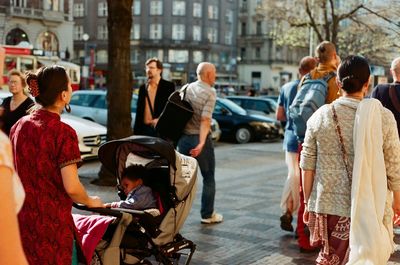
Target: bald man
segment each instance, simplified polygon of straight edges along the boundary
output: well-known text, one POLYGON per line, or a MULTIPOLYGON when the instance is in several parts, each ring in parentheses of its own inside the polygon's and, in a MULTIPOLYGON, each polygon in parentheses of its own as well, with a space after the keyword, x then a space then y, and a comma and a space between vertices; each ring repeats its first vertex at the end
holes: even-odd
POLYGON ((393 113, 397 123, 398 132, 400 137, 400 106, 400 57, 397 57, 392 61, 390 71, 393 78, 393 83, 387 84, 380 84, 375 87, 371 95, 372 98, 375 98, 381 101, 382 105, 387 108, 393 113))
POLYGON ((184 132, 178 143, 178 151, 183 154, 195 157, 198 162, 203 179, 203 187, 201 201, 201 223, 208 224, 219 223, 223 221, 223 216, 215 212, 214 203, 216 189, 215 180, 215 160, 214 149, 210 133, 211 129, 211 124, 212 114, 215 106, 216 98, 216 93, 213 87, 216 79, 216 67, 212 64, 207 62, 201 62, 198 66, 196 71, 198 80, 192 83, 187 87, 185 99, 190 103, 194 110, 194 114, 185 127, 184 132))

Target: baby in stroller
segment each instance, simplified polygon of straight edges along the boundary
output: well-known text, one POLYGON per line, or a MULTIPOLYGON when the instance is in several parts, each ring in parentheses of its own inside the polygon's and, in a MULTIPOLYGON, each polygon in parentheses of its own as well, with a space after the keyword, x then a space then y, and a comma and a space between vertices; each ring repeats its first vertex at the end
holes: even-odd
POLYGON ((151 188, 147 186, 143 185, 143 180, 146 176, 147 172, 143 165, 137 165, 133 164, 125 168, 121 176, 121 183, 119 189, 121 189, 127 197, 127 199, 116 202, 106 203, 104 207, 111 208, 123 208, 128 209, 139 210, 152 209, 157 208, 156 198, 151 188))
POLYGON ((115 173, 118 183, 123 187, 127 175, 141 176, 140 187, 147 187, 151 189, 149 203, 142 207, 143 211, 122 208, 129 206, 130 198, 139 190, 133 187, 133 193, 126 189, 119 194, 123 201, 110 203, 111 208, 91 209, 81 206, 77 208, 115 217, 108 224, 106 231, 97 245, 94 257, 90 264, 118 265, 123 264, 152 264, 152 260, 158 264, 180 264, 180 260, 188 265, 195 250, 195 243, 182 237, 179 232, 190 211, 196 191, 197 173, 197 164, 196 159, 182 155, 174 150, 173 146, 162 139, 144 136, 134 136, 106 143, 99 148, 99 159, 106 168, 115 173), (156 207, 158 214, 153 212, 156 207))

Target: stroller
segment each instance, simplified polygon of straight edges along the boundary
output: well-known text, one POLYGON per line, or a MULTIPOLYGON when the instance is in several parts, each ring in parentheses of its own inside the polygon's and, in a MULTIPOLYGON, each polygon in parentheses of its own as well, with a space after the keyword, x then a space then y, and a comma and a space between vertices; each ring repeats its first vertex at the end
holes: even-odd
MULTIPOLYGON (((197 163, 195 159, 176 152, 171 144, 159 138, 144 136, 133 136, 123 139, 107 142, 100 147, 98 155, 101 162, 109 171, 115 174, 119 185, 123 169, 131 164, 139 164, 144 165, 148 173, 143 181, 145 185, 151 188, 158 198, 160 215, 154 216, 154 211, 150 210, 139 211, 119 208, 115 209, 93 208, 88 208, 84 206, 77 206, 77 208, 116 217, 114 221, 109 226, 101 241, 97 245, 91 264, 115 265, 124 264, 161 264, 179 264, 183 259, 185 264, 189 264, 194 253, 196 246, 193 242, 182 237, 179 233, 188 215, 195 197, 197 180, 197 163)), ((118 194, 123 201, 127 196, 119 189, 118 194)))

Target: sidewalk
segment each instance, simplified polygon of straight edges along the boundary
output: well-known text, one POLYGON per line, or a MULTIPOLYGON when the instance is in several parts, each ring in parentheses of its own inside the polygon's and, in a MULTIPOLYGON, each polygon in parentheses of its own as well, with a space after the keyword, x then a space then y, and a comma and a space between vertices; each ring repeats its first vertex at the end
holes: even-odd
MULTIPOLYGON (((215 148, 217 163, 216 175, 217 189, 215 206, 217 211, 224 215, 224 223, 212 225, 200 224, 200 208, 201 176, 199 176, 197 197, 187 220, 180 234, 196 243, 197 249, 190 264, 195 265, 257 265, 314 264, 316 254, 304 254, 300 253, 292 233, 282 231, 279 226, 279 217, 281 213, 279 206, 281 193, 286 175, 286 168, 284 162, 284 154, 281 150, 281 143, 270 143, 260 144, 237 145, 233 147, 229 145, 222 145, 215 148)), ((117 199, 113 187, 98 187, 89 184, 90 172, 80 171, 84 183, 91 193, 96 194, 107 200, 117 199)), ((400 251, 396 251, 388 264, 400 264, 400 251)))

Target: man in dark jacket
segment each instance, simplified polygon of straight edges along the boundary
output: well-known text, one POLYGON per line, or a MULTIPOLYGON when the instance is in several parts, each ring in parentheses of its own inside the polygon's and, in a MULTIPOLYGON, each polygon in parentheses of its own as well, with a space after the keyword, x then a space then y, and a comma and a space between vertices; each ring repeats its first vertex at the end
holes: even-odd
POLYGON ((393 114, 396 120, 399 135, 400 137, 400 77, 400 57, 393 60, 391 66, 390 71, 392 75, 393 79, 393 83, 389 84, 380 84, 376 86, 372 93, 371 97, 377 99, 381 101, 382 105, 390 110, 393 114))
POLYGON ((162 73, 163 67, 161 61, 156 58, 151 58, 146 61, 146 75, 148 79, 147 83, 141 86, 139 90, 135 121, 134 130, 135 135, 157 136, 155 129, 158 119, 164 108, 170 95, 175 91, 175 85, 171 82, 162 79, 162 73))

